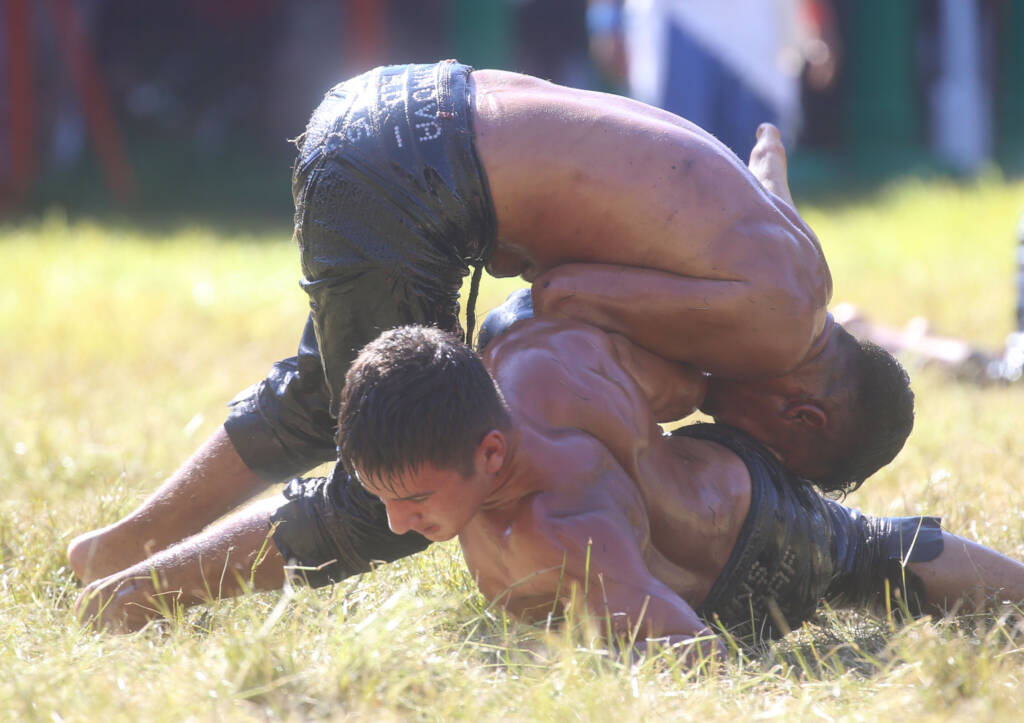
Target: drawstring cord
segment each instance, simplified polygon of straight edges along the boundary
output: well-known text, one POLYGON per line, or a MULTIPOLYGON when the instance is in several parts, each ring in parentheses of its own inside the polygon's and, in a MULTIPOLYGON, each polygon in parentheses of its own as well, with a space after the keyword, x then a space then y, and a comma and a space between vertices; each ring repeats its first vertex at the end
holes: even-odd
POLYGON ((466 331, 466 344, 472 348, 473 346, 473 337, 476 319, 475 314, 475 307, 479 291, 479 287, 482 275, 483 263, 476 263, 472 278, 470 290, 466 311, 467 326, 466 331))

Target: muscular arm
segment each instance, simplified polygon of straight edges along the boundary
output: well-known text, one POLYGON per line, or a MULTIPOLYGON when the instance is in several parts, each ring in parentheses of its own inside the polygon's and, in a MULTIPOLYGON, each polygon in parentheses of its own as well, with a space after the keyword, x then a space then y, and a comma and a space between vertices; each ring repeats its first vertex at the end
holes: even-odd
POLYGON ((477 147, 486 168, 498 218, 498 251, 507 251, 507 257, 491 259, 495 273, 521 273, 532 280, 536 313, 575 319, 626 335, 655 354, 727 377, 782 375, 802 361, 823 327, 832 282, 818 241, 786 204, 762 186, 742 163, 707 133, 680 118, 625 99, 562 87, 494 70, 476 73, 477 147))
POLYGON ((285 580, 284 561, 270 538, 270 515, 284 501, 281 495, 251 504, 236 515, 218 523, 202 533, 170 547, 131 567, 90 584, 80 595, 75 604, 77 614, 84 621, 118 632, 137 630, 150 620, 171 613, 176 609, 248 592, 281 588, 285 580))
POLYGON ((540 276, 532 286, 534 309, 538 316, 573 319, 625 336, 656 355, 675 361, 686 362, 702 370, 730 378, 779 375, 799 364, 824 326, 825 315, 824 300, 818 310, 811 310, 811 304, 797 303, 784 287, 760 289, 746 281, 696 279, 658 270, 607 264, 564 264, 540 276))
POLYGON ((519 575, 506 590, 494 599, 515 615, 528 619, 541 619, 555 608, 593 616, 603 636, 643 643, 646 639, 668 637, 673 643, 702 638, 700 650, 705 655, 716 649, 724 652, 721 643, 685 600, 653 576, 646 566, 632 526, 618 511, 606 506, 571 515, 548 509, 539 501, 534 507, 536 522, 511 542, 505 563, 511 575, 519 575))
POLYGON ((657 421, 663 423, 678 420, 694 412, 702 402, 706 389, 706 378, 695 368, 687 364, 668 361, 641 348, 624 336, 617 334, 608 334, 616 357, 624 370, 633 378, 650 403, 652 413, 657 421))

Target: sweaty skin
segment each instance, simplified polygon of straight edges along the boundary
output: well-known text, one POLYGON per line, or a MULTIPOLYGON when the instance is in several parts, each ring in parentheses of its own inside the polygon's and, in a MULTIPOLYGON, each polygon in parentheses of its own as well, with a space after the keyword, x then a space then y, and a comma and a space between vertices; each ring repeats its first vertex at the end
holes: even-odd
MULTIPOLYGON (((813 340, 826 328, 824 310, 831 293, 831 279, 816 238, 792 208, 785 177, 784 151, 774 128, 760 138, 752 153, 749 172, 731 152, 703 130, 672 114, 621 97, 561 87, 520 74, 480 70, 470 75, 477 149, 486 171, 497 213, 499 242, 488 269, 497 276, 524 274, 534 284, 534 307, 538 314, 578 319, 623 335, 656 354, 728 376, 753 377, 778 374, 807 358, 813 340)), ((266 482, 247 470, 222 429, 136 511, 112 525, 74 538, 68 548, 69 563, 85 584, 119 571, 216 520, 229 506, 264 490, 266 482)))
POLYGON ((728 559, 750 504, 750 483, 745 464, 722 447, 695 439, 663 437, 642 387, 655 388, 675 377, 681 406, 703 395, 703 379, 689 368, 647 356, 626 355, 629 372, 620 360, 628 342, 575 322, 537 319, 522 323, 490 345, 484 359, 509 402, 515 431, 503 446, 497 484, 485 500, 441 470, 429 470, 404 480, 404 486, 367 485, 385 501, 393 531, 413 529, 436 541, 458 535, 468 564, 484 595, 524 618, 537 619, 552 611, 553 592, 561 585, 560 607, 569 601, 571 582, 589 588, 588 605, 592 613, 603 616, 606 601, 619 632, 626 635, 641 619, 640 636, 690 636, 709 633, 693 609, 703 600, 728 559), (649 377, 640 384, 634 374, 649 377))
MULTIPOLYGON (((692 610, 701 603, 729 557, 750 504, 749 474, 741 461, 719 446, 689 439, 664 437, 635 375, 644 372, 635 366, 629 373, 619 360, 623 344, 611 343, 607 335, 582 324, 539 320, 507 335, 491 346, 485 360, 507 400, 521 435, 514 461, 527 478, 513 483, 525 493, 517 516, 508 509, 483 510, 459 536, 468 564, 488 599, 499 599, 509 590, 507 603, 512 611, 530 616, 549 611, 531 608, 533 597, 550 593, 550 583, 562 573, 561 548, 568 549, 567 572, 582 584, 588 539, 597 541, 590 551, 591 576, 602 575, 602 593, 591 606, 599 614, 604 601, 635 624, 639 617, 637 588, 651 596, 643 632, 649 636, 702 633, 706 628, 692 610), (568 366, 567 360, 586 360, 582 366, 568 366), (556 569, 530 577, 546 567, 556 569)), ((682 369, 677 383, 698 393, 700 385, 682 369)))
MULTIPOLYGON (((622 364, 623 339, 617 341, 593 327, 564 320, 531 319, 517 323, 489 346, 483 358, 508 404, 512 420, 507 430, 487 433, 474 454, 472 476, 425 464, 400 479, 359 479, 384 502, 394 532, 416 530, 436 542, 458 536, 466 562, 483 595, 521 618, 538 620, 574 604, 611 623, 614 635, 667 638, 674 643, 700 636, 704 652, 723 649, 694 610, 700 608, 735 547, 751 503, 751 472, 735 453, 713 442, 683 436, 663 437, 644 390, 666 383, 675 370, 678 383, 696 397, 703 392, 682 366, 622 364), (661 381, 643 380, 648 373, 661 381)), ((943 531, 943 549, 934 560, 906 564, 923 581, 926 612, 940 614, 961 603, 971 610, 989 607, 996 592, 1001 600, 1024 600, 1024 565, 987 548, 943 531)))
POLYGON ((487 269, 496 276, 522 275, 534 283, 534 303, 537 314, 560 313, 624 335, 654 353, 724 376, 753 377, 785 373, 803 360, 823 330, 833 283, 819 243, 786 200, 766 189, 741 161, 705 131, 674 115, 625 98, 558 86, 532 77, 486 69, 471 75, 476 145, 488 178, 498 220, 498 245, 487 269))
MULTIPOLYGON (((497 212, 499 242, 489 267, 496 276, 522 274, 534 280, 534 306, 538 314, 576 319, 623 335, 653 353, 727 376, 754 377, 778 374, 814 356, 827 333, 825 306, 831 294, 831 279, 816 238, 794 212, 785 182, 784 153, 775 128, 761 135, 751 157, 750 171, 728 150, 700 128, 664 111, 616 96, 564 88, 534 78, 500 71, 477 71, 470 75, 477 149, 487 174, 497 212)), ((263 490, 266 482, 246 468, 223 429, 135 512, 113 525, 74 538, 67 553, 74 573, 87 584, 125 568, 217 519, 230 506, 263 490)), ((672 393, 656 396, 659 406, 673 408, 672 393)), ((659 420, 673 419, 656 410, 659 420)))
MULTIPOLYGON (((663 437, 645 392, 675 381, 680 391, 672 403, 682 408, 703 396, 703 377, 680 365, 626 349, 629 342, 575 322, 536 319, 520 322, 490 345, 484 359, 508 403, 512 421, 506 430, 489 430, 474 452, 471 474, 424 465, 397 484, 361 480, 383 499, 393 531, 417 530, 434 541, 459 536, 467 563, 485 595, 521 617, 534 620, 574 604, 603 619, 608 612, 615 635, 666 636, 673 642, 708 636, 698 647, 703 653, 722 649, 696 612, 730 557, 751 503, 751 479, 746 465, 724 446, 690 437, 663 437)), ((194 537, 186 539, 132 567, 90 584, 75 603, 79 616, 113 630, 133 630, 175 608, 283 585, 284 561, 268 537, 271 514, 285 500, 279 495, 256 503, 194 537)), ((927 611, 942 614, 950 606, 966 604, 969 611, 989 606, 996 591, 1000 600, 1024 600, 1024 565, 980 545, 943 532, 943 551, 935 560, 907 564, 923 581, 927 611)))

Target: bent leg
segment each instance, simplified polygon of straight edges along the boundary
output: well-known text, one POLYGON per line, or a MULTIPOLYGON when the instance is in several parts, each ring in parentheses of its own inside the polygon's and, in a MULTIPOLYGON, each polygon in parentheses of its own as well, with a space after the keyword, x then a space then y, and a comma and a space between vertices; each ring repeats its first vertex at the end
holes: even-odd
POLYGON ((290 482, 284 490, 284 502, 272 513, 271 522, 275 525, 274 542, 283 558, 295 569, 298 578, 315 587, 330 584, 371 569, 375 562, 391 562, 425 549, 430 542, 414 531, 399 535, 390 531, 385 505, 348 475, 341 464, 337 464, 329 478, 298 478, 290 482))
POLYGON ((971 612, 994 607, 1005 600, 1014 603, 1024 602, 1024 564, 982 545, 943 531, 943 550, 934 560, 907 563, 908 569, 919 576, 924 586, 926 611, 941 615, 952 610, 971 612))
POLYGON ((128 632, 139 629, 150 620, 172 613, 176 609, 248 592, 281 588, 285 580, 284 560, 271 541, 270 515, 283 503, 283 497, 277 496, 256 503, 198 535, 175 545, 129 568, 94 582, 81 593, 75 604, 76 614, 84 621, 115 632, 128 632))
POLYGON ((67 554, 72 571, 86 584, 121 570, 195 533, 244 501, 264 490, 268 484, 248 468, 239 456, 222 426, 193 456, 137 508, 122 519, 108 526, 78 536, 69 543, 67 554))

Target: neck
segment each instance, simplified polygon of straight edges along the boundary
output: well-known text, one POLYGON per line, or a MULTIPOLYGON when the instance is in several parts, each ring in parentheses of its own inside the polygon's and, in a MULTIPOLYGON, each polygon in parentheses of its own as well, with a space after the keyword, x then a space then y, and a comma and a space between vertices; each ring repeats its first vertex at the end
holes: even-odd
POLYGON ((534 491, 534 487, 531 483, 535 476, 528 473, 524 456, 520 453, 522 434, 518 426, 513 426, 505 433, 506 443, 506 450, 502 465, 494 477, 491 488, 480 509, 495 509, 511 505, 526 495, 534 491))

